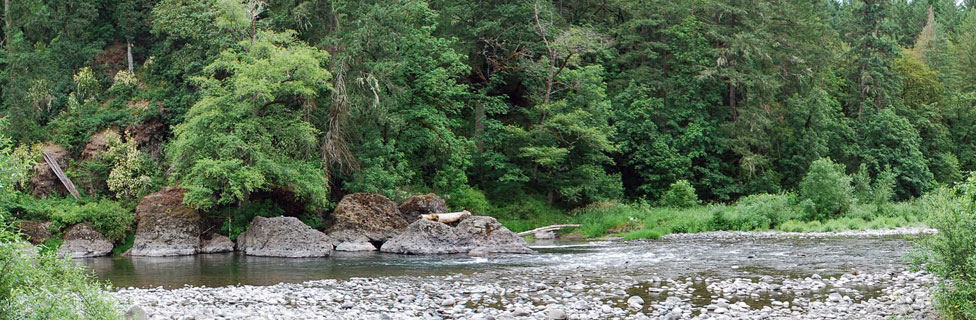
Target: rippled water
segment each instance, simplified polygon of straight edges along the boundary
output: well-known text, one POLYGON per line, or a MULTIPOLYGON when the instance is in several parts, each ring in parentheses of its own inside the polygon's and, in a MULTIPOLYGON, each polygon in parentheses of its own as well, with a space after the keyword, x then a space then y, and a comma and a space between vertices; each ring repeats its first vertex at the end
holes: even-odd
POLYGON ((232 253, 174 257, 93 258, 75 260, 91 268, 97 276, 119 287, 180 287, 186 285, 220 286, 241 284, 262 285, 322 279, 346 279, 352 277, 415 276, 473 273, 486 269, 543 267, 551 271, 600 268, 607 276, 662 277, 707 276, 724 278, 769 275, 802 276, 817 273, 826 276, 849 272, 853 269, 865 272, 884 271, 903 267, 904 255, 911 243, 903 237, 868 238, 669 240, 618 242, 538 242, 530 244, 540 253, 531 255, 499 255, 487 259, 455 255, 417 256, 376 253, 350 253, 338 252, 331 258, 300 259, 255 257, 232 253))

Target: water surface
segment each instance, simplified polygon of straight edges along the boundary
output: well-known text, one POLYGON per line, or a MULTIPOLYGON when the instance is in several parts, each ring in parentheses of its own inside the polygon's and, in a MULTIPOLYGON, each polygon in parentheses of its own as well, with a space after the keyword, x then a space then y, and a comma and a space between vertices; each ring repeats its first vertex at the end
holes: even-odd
POLYGON ((729 277, 756 277, 764 275, 799 277, 816 273, 826 277, 853 271, 880 272, 904 268, 904 253, 912 245, 903 237, 865 238, 670 240, 620 242, 537 242, 531 244, 538 254, 526 255, 497 255, 487 259, 455 255, 414 256, 378 253, 354 253, 336 252, 333 257, 302 259, 245 256, 237 253, 212 254, 178 257, 132 257, 120 258, 106 257, 74 260, 89 267, 99 278, 109 281, 117 287, 180 287, 185 286, 266 285, 324 279, 347 279, 351 277, 416 276, 476 273, 480 271, 510 268, 539 268, 556 271, 600 268, 601 276, 666 277, 706 276, 722 278, 729 277))

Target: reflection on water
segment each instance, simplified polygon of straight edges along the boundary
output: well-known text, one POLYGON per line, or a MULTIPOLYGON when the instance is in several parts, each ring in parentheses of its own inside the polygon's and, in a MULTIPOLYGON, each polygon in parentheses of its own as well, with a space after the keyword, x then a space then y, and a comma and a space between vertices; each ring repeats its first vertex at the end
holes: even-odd
POLYGON ((487 259, 456 255, 411 256, 372 252, 364 253, 336 252, 332 257, 303 259, 256 257, 232 253, 174 257, 91 258, 74 260, 93 270, 98 277, 109 281, 118 287, 179 287, 184 286, 265 285, 323 279, 344 279, 352 277, 419 276, 477 272, 481 270, 520 267, 541 267, 561 269, 600 268, 605 275, 653 276, 674 277, 696 275, 707 275, 720 277, 768 275, 797 276, 818 273, 825 275, 846 273, 853 268, 864 271, 886 270, 903 265, 904 252, 911 245, 904 238, 757 239, 737 240, 672 240, 621 242, 539 242, 531 244, 538 254, 528 255, 497 255, 487 259))

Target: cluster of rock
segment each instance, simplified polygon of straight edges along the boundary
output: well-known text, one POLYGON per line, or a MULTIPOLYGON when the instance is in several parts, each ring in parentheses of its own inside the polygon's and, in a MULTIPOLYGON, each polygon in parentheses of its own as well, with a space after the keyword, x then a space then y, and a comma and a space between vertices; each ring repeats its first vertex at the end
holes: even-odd
MULTIPOLYGON (((133 246, 125 255, 134 256, 174 256, 239 251, 248 255, 282 257, 327 257, 334 251, 378 251, 408 254, 464 253, 481 256, 491 253, 532 253, 525 241, 498 223, 494 218, 481 216, 466 217, 453 225, 417 218, 421 215, 447 212, 446 202, 434 194, 412 197, 399 206, 383 195, 364 193, 349 194, 341 200, 332 214, 326 217, 327 225, 324 232, 313 229, 295 217, 255 217, 236 243, 226 236, 204 231, 204 218, 201 213, 183 204, 183 190, 171 186, 144 197, 136 208, 136 231, 133 246)), ((90 257, 106 255, 113 250, 112 243, 87 224, 79 224, 69 228, 59 253, 74 257, 90 257)), ((28 220, 21 225, 32 241, 39 243, 50 237, 49 223, 28 220)))
POLYGON ((703 279, 656 278, 651 288, 638 287, 631 276, 620 276, 627 268, 605 267, 602 273, 613 275, 578 274, 576 269, 548 268, 541 270, 530 268, 507 268, 472 274, 446 276, 333 279, 267 286, 185 287, 172 290, 126 288, 115 293, 125 304, 139 305, 155 318, 183 317, 213 319, 238 319, 274 315, 278 319, 646 319, 676 320, 681 319, 719 320, 744 319, 938 319, 926 288, 935 281, 929 274, 906 272, 861 274, 827 278, 766 277, 760 280, 740 278, 703 279), (708 281, 707 290, 692 290, 695 281, 708 281), (752 293, 770 290, 757 300, 748 298, 752 293), (660 293, 649 289, 665 289, 660 293), (822 281, 829 289, 819 286, 822 281))

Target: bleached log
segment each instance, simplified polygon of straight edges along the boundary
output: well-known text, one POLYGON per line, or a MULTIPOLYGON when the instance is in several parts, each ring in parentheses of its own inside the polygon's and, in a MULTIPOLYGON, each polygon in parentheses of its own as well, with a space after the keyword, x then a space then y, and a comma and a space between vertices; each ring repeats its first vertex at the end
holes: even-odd
POLYGON ((79 199, 80 195, 72 181, 66 175, 51 155, 46 152, 42 152, 44 160, 59 179, 65 187, 67 191, 77 199, 79 199))
POLYGON ((443 213, 427 214, 420 215, 420 219, 422 219, 439 222, 446 223, 450 223, 455 222, 460 220, 464 217, 473 215, 469 211, 465 210, 460 212, 447 213, 443 213))
POLYGON ((552 225, 538 228, 518 233, 516 234, 519 236, 524 236, 537 233, 550 231, 554 231, 565 228, 571 228, 580 227, 580 224, 562 224, 558 225, 552 225))

